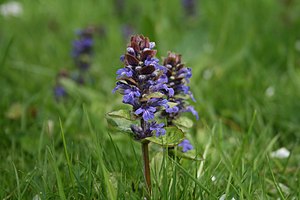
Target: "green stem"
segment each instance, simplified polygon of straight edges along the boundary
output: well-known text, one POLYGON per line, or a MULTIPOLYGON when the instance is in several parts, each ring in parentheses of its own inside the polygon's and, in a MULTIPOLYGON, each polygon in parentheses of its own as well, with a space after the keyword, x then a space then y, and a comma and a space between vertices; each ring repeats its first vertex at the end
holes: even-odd
POLYGON ((151 194, 151 181, 150 170, 149 159, 149 155, 148 146, 149 142, 148 141, 146 142, 142 142, 142 153, 144 164, 144 175, 147 187, 149 193, 151 194))

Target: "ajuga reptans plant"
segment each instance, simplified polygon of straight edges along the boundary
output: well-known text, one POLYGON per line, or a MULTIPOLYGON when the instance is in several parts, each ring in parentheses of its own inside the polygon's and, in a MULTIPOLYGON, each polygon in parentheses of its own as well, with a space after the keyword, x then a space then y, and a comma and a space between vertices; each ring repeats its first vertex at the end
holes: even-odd
POLYGON ((125 110, 114 111, 107 114, 107 120, 110 126, 114 126, 116 130, 129 133, 137 141, 141 142, 142 146, 142 152, 144 163, 144 173, 148 191, 151 194, 151 185, 148 146, 149 141, 158 144, 164 147, 174 147, 178 145, 185 152, 193 148, 189 141, 184 136, 184 132, 179 128, 173 124, 173 121, 180 117, 181 112, 191 112, 199 117, 195 109, 185 102, 185 98, 179 97, 184 95, 194 99, 187 85, 188 80, 191 76, 191 70, 182 64, 179 55, 169 53, 169 57, 164 60, 164 65, 160 65, 159 61, 156 57, 155 43, 142 35, 133 35, 127 47, 125 54, 119 57, 124 66, 117 71, 117 82, 113 92, 120 92, 123 96, 122 103, 130 105, 130 109, 128 112, 125 110))

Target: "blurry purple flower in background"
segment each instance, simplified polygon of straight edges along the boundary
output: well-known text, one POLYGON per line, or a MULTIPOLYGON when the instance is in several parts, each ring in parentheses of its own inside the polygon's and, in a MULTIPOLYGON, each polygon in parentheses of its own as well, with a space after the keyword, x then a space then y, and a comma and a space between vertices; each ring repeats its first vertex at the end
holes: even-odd
POLYGON ((60 80, 62 78, 69 78, 75 81, 79 85, 83 85, 87 83, 87 82, 92 83, 94 82, 88 73, 88 70, 92 64, 92 60, 94 52, 94 36, 98 35, 100 37, 105 37, 106 31, 104 26, 90 26, 86 28, 76 31, 77 38, 72 43, 72 50, 71 54, 75 64, 76 68, 75 70, 71 71, 70 75, 63 69, 57 76, 56 84, 54 88, 54 95, 57 100, 61 99, 63 97, 67 96, 67 93, 64 87, 61 85, 60 80))
POLYGON ((88 28, 81 30, 77 31, 78 39, 74 40, 73 42, 72 57, 74 58, 75 64, 78 68, 79 70, 84 71, 88 70, 91 64, 93 53, 93 48, 94 44, 93 35, 95 31, 95 28, 93 27, 88 27, 88 28))
POLYGON ((57 100, 67 95, 67 94, 63 86, 59 85, 58 85, 56 86, 55 86, 54 90, 54 94, 57 100))
POLYGON ((188 139, 185 139, 177 146, 182 147, 182 152, 184 152, 184 153, 188 151, 193 149, 193 147, 188 139))
POLYGON ((196 15, 197 1, 198 0, 181 0, 182 5, 184 9, 186 16, 190 16, 191 17, 196 15))
POLYGON ((123 24, 121 27, 121 32, 124 39, 125 40, 127 41, 130 37, 132 35, 135 33, 135 29, 133 28, 134 27, 128 24, 123 24))
POLYGON ((69 76, 68 71, 63 69, 64 70, 61 70, 58 74, 56 78, 56 84, 54 88, 54 95, 56 100, 59 101, 63 99, 63 98, 67 96, 67 93, 64 87, 61 85, 60 80, 64 78, 68 78, 69 76))

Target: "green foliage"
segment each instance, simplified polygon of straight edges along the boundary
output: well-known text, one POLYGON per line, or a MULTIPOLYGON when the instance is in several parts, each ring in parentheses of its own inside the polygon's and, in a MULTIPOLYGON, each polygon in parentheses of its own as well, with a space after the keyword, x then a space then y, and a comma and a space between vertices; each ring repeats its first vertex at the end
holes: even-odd
POLYGON ((174 125, 181 129, 184 132, 188 132, 193 126, 193 121, 187 117, 183 116, 180 116, 180 117, 172 121, 174 125))
POLYGON ((171 149, 169 150, 170 154, 177 156, 181 158, 183 158, 191 160, 198 161, 203 160, 203 159, 200 154, 201 153, 197 153, 195 149, 190 150, 186 152, 182 152, 180 148, 178 149, 171 149))
POLYGON ((129 23, 137 32, 148 36, 157 43, 159 58, 166 56, 167 51, 172 49, 183 55, 183 61, 192 69, 191 88, 197 101, 194 105, 203 121, 197 121, 191 129, 188 121, 176 124, 184 133, 188 133, 197 153, 203 160, 199 161, 176 158, 163 151, 156 157, 156 153, 162 149, 157 145, 151 145, 151 167, 153 188, 152 199, 218 199, 226 192, 226 199, 300 199, 299 146, 300 130, 299 121, 300 75, 299 62, 300 2, 295 0, 284 1, 258 0, 228 1, 197 1, 198 15, 191 17, 185 17, 180 0, 141 1, 127 0, 121 13, 115 10, 114 1, 59 1, 21 1, 24 14, 20 17, 0 17, 0 98, 0 199, 89 199, 141 199, 146 196, 139 144, 131 140, 124 134, 114 134, 116 130, 107 132, 105 114, 112 110, 124 109, 118 96, 111 93, 115 83, 115 71, 123 65, 118 59, 128 41, 122 37, 122 26, 129 23), (65 79, 61 83, 67 88, 69 96, 64 101, 56 102, 53 97, 53 87, 56 81, 56 73, 63 68, 71 70, 74 66, 70 53, 75 30, 92 24, 105 26, 106 36, 95 36, 95 53, 90 73, 93 84, 82 86, 65 79), (271 158, 269 153, 283 146, 290 150, 290 157, 286 159, 271 158), (64 142, 59 123, 60 117, 64 134, 64 142), (258 113, 253 121, 254 109, 258 113), (215 132, 209 129, 216 126, 215 132), (81 108, 84 103, 86 112, 81 108))
POLYGON ((154 132, 153 137, 148 137, 144 139, 154 143, 164 147, 173 147, 179 144, 184 138, 184 134, 181 130, 176 127, 167 127, 165 128, 166 132, 165 135, 164 135, 157 137, 154 132))
POLYGON ((132 135, 132 132, 130 126, 134 123, 133 120, 134 120, 130 112, 131 111, 123 110, 120 110, 116 111, 110 112, 106 114, 106 118, 108 125, 108 127, 113 133, 114 131, 127 133, 131 135, 132 135))

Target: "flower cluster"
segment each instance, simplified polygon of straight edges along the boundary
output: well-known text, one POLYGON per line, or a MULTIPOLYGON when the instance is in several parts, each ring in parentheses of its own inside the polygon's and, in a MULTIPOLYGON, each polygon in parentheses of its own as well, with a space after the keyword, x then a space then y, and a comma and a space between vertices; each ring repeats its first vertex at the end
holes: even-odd
POLYGON ((187 98, 191 98, 194 102, 195 100, 189 86, 187 86, 192 75, 191 69, 185 66, 181 61, 181 55, 169 52, 167 57, 164 60, 163 64, 167 70, 166 76, 167 74, 168 80, 167 87, 171 87, 174 91, 174 95, 172 97, 168 97, 168 101, 172 103, 175 106, 170 107, 163 112, 162 111, 162 116, 167 117, 168 125, 172 125, 172 121, 178 117, 181 113, 186 112, 190 112, 198 119, 199 117, 197 112, 193 106, 187 104, 186 101, 187 98))
POLYGON ((93 27, 89 27, 86 29, 80 30, 77 32, 78 38, 77 40, 73 41, 73 45, 72 56, 74 59, 76 67, 77 66, 79 70, 84 71, 88 70, 90 67, 93 54, 93 47, 94 43, 93 38, 93 34, 95 30, 93 27))
POLYGON ((133 113, 141 119, 141 126, 134 125, 130 126, 136 139, 141 139, 152 136, 154 130, 157 136, 165 134, 164 125, 163 123, 158 123, 155 119, 155 114, 163 109, 168 109, 169 107, 167 98, 171 98, 174 94, 174 90, 167 86, 168 79, 165 73, 166 71, 165 67, 160 65, 158 60, 155 56, 157 51, 154 49, 155 43, 149 41, 149 38, 139 35, 131 36, 131 41, 127 48, 125 55, 121 56, 120 60, 124 63, 124 67, 117 71, 117 85, 113 91, 119 91, 123 96, 123 103, 131 105, 133 109, 133 113))
POLYGON ((57 100, 59 100, 66 96, 67 93, 64 87, 60 84, 60 80, 63 78, 70 78, 77 82, 77 83, 81 85, 85 83, 87 78, 87 72, 91 65, 93 54, 93 47, 94 45, 93 36, 98 30, 100 35, 102 30, 100 26, 99 31, 96 27, 90 26, 91 27, 77 31, 77 33, 78 39, 74 40, 72 44, 72 57, 74 60, 77 70, 73 70, 70 74, 65 70, 61 70, 58 74, 56 80, 56 84, 54 88, 54 95, 57 100))
MULTIPOLYGON (((163 65, 167 68, 167 72, 168 82, 166 86, 174 88, 174 96, 168 98, 168 101, 174 105, 164 111, 161 115, 167 118, 168 125, 173 125, 173 120, 180 116, 181 113, 186 112, 191 112, 194 116, 195 114, 197 121, 199 117, 197 112, 193 106, 187 104, 186 101, 187 97, 195 101, 195 100, 189 86, 187 86, 192 75, 191 69, 185 66, 181 61, 181 55, 169 52, 167 57, 164 60, 163 65)), ((183 153, 194 148, 189 141, 190 140, 185 139, 177 146, 182 147, 183 153)))
MULTIPOLYGON (((117 81, 116 86, 113 92, 118 91, 123 95, 123 103, 131 105, 133 110, 132 111, 141 121, 141 125, 131 125, 131 129, 136 140, 138 140, 150 137, 156 132, 156 136, 164 135, 166 131, 164 127, 173 125, 173 120, 179 117, 182 112, 192 112, 198 120, 198 113, 192 106, 186 103, 186 99, 191 98, 194 102, 195 100, 192 93, 187 85, 192 75, 191 69, 186 67, 181 61, 181 55, 169 52, 167 58, 164 59, 163 65, 159 65, 159 60, 155 57, 156 53, 154 42, 150 42, 148 38, 141 35, 136 35, 131 37, 131 41, 126 50, 126 54, 121 56, 120 60, 124 63, 124 67, 117 71, 117 81), (158 111, 161 118, 167 119, 167 124, 159 123, 155 120, 155 116, 158 111)), ((178 145, 181 147, 183 152, 193 149, 193 148, 189 141, 186 139, 178 145)))

